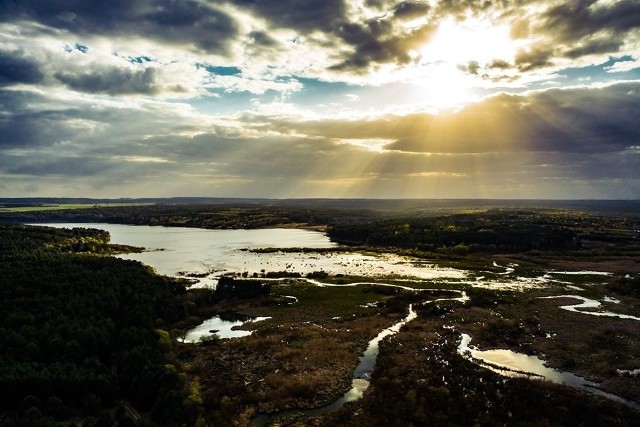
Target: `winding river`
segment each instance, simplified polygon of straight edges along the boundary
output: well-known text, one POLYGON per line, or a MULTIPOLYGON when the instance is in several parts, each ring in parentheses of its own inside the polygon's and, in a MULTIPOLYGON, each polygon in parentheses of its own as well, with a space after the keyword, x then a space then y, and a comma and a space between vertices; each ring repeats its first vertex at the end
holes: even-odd
MULTIPOLYGON (((294 415, 298 418, 307 418, 332 412, 340 408, 345 404, 361 398, 370 385, 370 379, 376 364, 380 343, 385 339, 398 333, 403 326, 417 318, 417 313, 411 304, 408 308, 408 313, 406 317, 385 329, 369 342, 367 348, 360 358, 359 362, 354 371, 352 382, 352 387, 339 398, 328 404, 318 408, 303 410, 293 410, 283 411, 271 414, 261 414, 253 418, 250 424, 251 427, 262 427, 279 418, 290 415, 294 415)), ((446 291, 458 294, 458 296, 449 298, 439 298, 422 302, 423 305, 442 301, 458 301, 464 303, 469 299, 464 291, 446 291)), ((376 283, 379 285, 399 288, 416 292, 443 292, 439 289, 414 289, 392 284, 376 283)), ((360 283, 354 283, 340 286, 355 286, 360 283)), ((330 286, 325 284, 312 281, 322 286, 330 286)))

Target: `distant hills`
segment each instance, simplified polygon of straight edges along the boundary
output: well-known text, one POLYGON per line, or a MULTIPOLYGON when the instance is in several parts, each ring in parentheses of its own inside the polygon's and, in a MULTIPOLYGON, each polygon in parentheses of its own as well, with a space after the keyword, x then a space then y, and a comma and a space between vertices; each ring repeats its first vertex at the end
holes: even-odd
POLYGON ((44 197, 28 198, 0 198, 0 208, 77 204, 148 204, 181 205, 207 204, 226 205, 250 205, 327 207, 384 210, 430 210, 504 208, 512 209, 523 208, 539 208, 580 210, 596 212, 615 212, 640 213, 640 200, 566 200, 504 199, 343 199, 321 198, 286 199, 251 198, 180 197, 160 198, 66 198, 44 197))

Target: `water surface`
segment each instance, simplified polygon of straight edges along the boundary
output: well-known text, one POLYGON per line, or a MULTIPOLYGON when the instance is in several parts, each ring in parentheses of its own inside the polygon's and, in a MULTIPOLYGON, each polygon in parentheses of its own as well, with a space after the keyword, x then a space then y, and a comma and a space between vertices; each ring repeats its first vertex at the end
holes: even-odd
POLYGON ((461 342, 458 348, 458 353, 464 357, 474 361, 493 371, 505 376, 515 377, 522 376, 542 378, 555 383, 571 385, 575 387, 596 386, 596 384, 569 372, 562 372, 545 366, 545 362, 537 357, 504 349, 480 350, 469 345, 471 341, 471 337, 467 334, 462 334, 461 342))
POLYGON ((547 367, 544 361, 537 357, 504 349, 480 350, 470 345, 471 337, 467 334, 462 334, 461 341, 457 351, 460 355, 485 368, 507 377, 523 377, 544 379, 558 384, 562 384, 585 390, 589 392, 623 404, 633 409, 640 410, 640 404, 601 390, 598 384, 572 373, 560 371, 547 367))
POLYGON ((220 338, 224 339, 245 337, 251 335, 253 331, 249 330, 236 329, 244 324, 257 322, 269 319, 269 317, 262 317, 239 319, 226 319, 221 316, 217 315, 190 329, 186 333, 182 341, 188 343, 196 343, 214 335, 220 338))
POLYGON ((452 268, 446 268, 393 255, 367 255, 358 253, 282 252, 254 253, 249 249, 276 248, 333 248, 337 246, 322 232, 294 229, 211 230, 207 229, 92 223, 67 223, 63 224, 40 224, 49 226, 71 228, 75 227, 103 229, 110 233, 112 243, 144 247, 146 252, 117 255, 121 258, 140 261, 152 267, 160 274, 181 277, 192 277, 199 286, 214 286, 222 274, 247 272, 248 275, 285 271, 304 275, 316 271, 324 271, 332 275, 338 274, 369 277, 378 277, 392 275, 422 279, 449 279, 464 280, 468 273, 452 268))

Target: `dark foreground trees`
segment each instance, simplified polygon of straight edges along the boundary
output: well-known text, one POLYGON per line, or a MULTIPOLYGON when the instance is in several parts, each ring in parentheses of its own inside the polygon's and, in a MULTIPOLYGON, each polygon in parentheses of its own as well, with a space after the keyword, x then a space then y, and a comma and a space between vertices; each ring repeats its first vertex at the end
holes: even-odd
POLYGON ((156 276, 140 263, 76 252, 105 248, 109 236, 97 230, 58 230, 14 225, 0 227, 0 426, 53 425, 73 419, 82 419, 85 425, 172 425, 193 424, 196 410, 190 406, 189 388, 171 356, 171 341, 163 328, 183 317, 179 298, 185 291, 183 287, 163 277, 156 276))

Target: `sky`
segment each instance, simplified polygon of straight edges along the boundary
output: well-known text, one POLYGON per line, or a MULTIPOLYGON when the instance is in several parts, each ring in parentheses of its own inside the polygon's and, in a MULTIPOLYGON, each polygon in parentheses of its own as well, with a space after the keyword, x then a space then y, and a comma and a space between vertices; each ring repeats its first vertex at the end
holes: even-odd
POLYGON ((0 197, 159 197, 182 196, 293 198, 477 198, 536 199, 640 199, 640 0, 431 0, 427 1, 385 0, 1 0, 0 5, 0 197))

